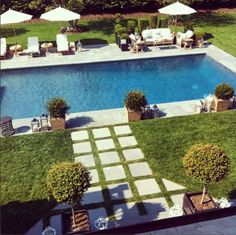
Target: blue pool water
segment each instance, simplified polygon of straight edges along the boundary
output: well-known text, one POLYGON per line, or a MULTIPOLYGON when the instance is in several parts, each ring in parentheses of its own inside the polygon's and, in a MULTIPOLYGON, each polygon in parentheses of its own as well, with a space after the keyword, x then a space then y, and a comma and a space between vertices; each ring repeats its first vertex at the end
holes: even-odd
POLYGON ((116 108, 123 107, 123 100, 125 95, 129 90, 136 89, 142 90, 145 94, 149 103, 159 103, 198 99, 202 98, 210 93, 213 93, 215 88, 219 83, 224 82, 231 84, 236 89, 236 75, 219 64, 209 57, 204 55, 192 56, 173 57, 128 61, 90 64, 49 67, 44 67, 28 69, 5 70, 1 72, 1 116, 8 115, 14 118, 20 118, 38 116, 45 112, 45 105, 48 99, 55 96, 64 98, 71 107, 70 112, 77 112, 95 110, 116 108))

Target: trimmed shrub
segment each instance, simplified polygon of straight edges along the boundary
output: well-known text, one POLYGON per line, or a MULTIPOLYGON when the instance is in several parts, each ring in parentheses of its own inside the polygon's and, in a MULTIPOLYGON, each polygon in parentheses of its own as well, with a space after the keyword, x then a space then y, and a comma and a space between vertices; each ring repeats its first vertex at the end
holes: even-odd
POLYGON ((70 108, 65 100, 62 99, 58 97, 57 97, 50 99, 47 103, 46 107, 49 114, 51 118, 65 118, 65 114, 67 114, 67 113, 70 108))
POLYGON ((145 96, 143 92, 138 90, 132 90, 134 91, 129 91, 124 100, 125 105, 127 109, 137 112, 141 112, 143 107, 144 108, 147 104, 147 101, 145 96))
POLYGON ((80 163, 68 162, 62 162, 56 164, 52 166, 48 172, 46 180, 47 185, 48 195, 50 199, 55 199, 59 203, 66 203, 70 204, 72 208, 73 221, 75 224, 74 212, 74 208, 81 200, 84 194, 87 190, 90 185, 91 178, 90 173, 87 168, 80 163))
POLYGON ((159 22, 159 26, 157 27, 162 28, 168 28, 168 19, 160 19, 159 22))
POLYGON ((188 30, 194 31, 194 27, 192 23, 193 22, 187 22, 185 23, 184 24, 184 32, 186 32, 188 30))
POLYGON ((148 28, 149 26, 149 21, 146 19, 139 19, 138 22, 138 28, 140 33, 144 30, 148 28))
POLYGON ((122 25, 120 24, 116 24, 115 27, 115 32, 118 32, 116 31, 122 28, 122 25))
POLYGON ((150 27, 154 29, 157 28, 157 24, 158 20, 157 15, 150 15, 149 20, 150 27))
POLYGON ((201 203, 202 205, 204 198, 205 192, 207 188, 207 184, 213 182, 218 182, 229 174, 231 165, 230 163, 230 159, 223 149, 214 144, 196 144, 191 147, 183 158, 183 164, 185 171, 186 175, 192 176, 197 179, 204 183, 203 193, 201 203))
POLYGON ((116 32, 117 32, 118 35, 121 35, 127 33, 127 31, 126 27, 120 27, 122 28, 118 28, 116 32))
POLYGON ((121 13, 116 13, 115 16, 115 23, 117 24, 121 24, 123 19, 123 17, 121 13))
POLYGON ((128 39, 129 38, 128 34, 122 34, 120 37, 120 39, 128 39))
POLYGON ((218 99, 222 99, 225 100, 229 99, 233 96, 234 92, 233 86, 232 88, 230 85, 223 83, 219 85, 218 85, 215 90, 215 95, 218 99))
POLYGON ((127 25, 127 29, 130 30, 134 31, 136 26, 136 22, 133 20, 128 20, 127 25))

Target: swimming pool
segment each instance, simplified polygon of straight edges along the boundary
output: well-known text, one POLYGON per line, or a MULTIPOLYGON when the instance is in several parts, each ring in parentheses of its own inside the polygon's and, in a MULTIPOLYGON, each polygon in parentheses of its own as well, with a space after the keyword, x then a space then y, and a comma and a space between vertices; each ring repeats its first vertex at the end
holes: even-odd
POLYGON ((123 107, 123 100, 125 95, 129 90, 136 89, 142 90, 145 94, 149 103, 161 103, 188 100, 199 99, 213 92, 215 88, 219 83, 224 82, 231 84, 236 89, 236 75, 222 66, 206 55, 195 55, 193 56, 185 56, 171 57, 125 61, 61 66, 49 67, 42 67, 27 69, 23 69, 5 70, 1 72, 1 116, 8 115, 14 118, 23 118, 27 117, 38 116, 42 113, 46 112, 45 105, 48 99, 55 96, 64 98, 71 107, 70 112, 76 112, 116 108, 123 107))

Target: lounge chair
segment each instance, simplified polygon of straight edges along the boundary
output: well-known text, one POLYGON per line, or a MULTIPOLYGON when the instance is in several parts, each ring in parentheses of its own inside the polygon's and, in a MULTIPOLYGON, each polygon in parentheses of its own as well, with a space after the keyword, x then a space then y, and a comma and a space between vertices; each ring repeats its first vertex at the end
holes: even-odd
POLYGON ((192 43, 193 41, 192 37, 194 36, 194 32, 190 30, 187 30, 186 33, 184 33, 178 32, 176 36, 176 44, 182 47, 184 44, 185 46, 185 42, 186 38, 188 40, 192 39, 192 43))
POLYGON ((37 55, 39 56, 40 55, 39 42, 38 37, 29 37, 28 40, 28 46, 27 53, 32 56, 37 55))
POLYGON ((69 53, 69 44, 67 39, 67 35, 63 34, 59 34, 56 36, 57 50, 58 52, 63 54, 64 53, 69 53))
POLYGON ((0 50, 0 56, 2 59, 2 56, 5 60, 7 52, 7 47, 6 38, 0 38, 1 45, 0 50))

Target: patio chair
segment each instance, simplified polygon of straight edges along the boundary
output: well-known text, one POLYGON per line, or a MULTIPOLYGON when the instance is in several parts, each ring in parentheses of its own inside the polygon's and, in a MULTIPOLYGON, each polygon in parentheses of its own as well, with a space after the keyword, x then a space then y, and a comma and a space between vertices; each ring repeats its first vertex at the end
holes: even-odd
POLYGON ((190 30, 187 30, 186 33, 184 33, 178 32, 176 36, 176 44, 180 46, 181 48, 182 46, 183 44, 184 46, 185 39, 189 40, 190 38, 191 40, 194 35, 194 32, 190 30))
POLYGON ((56 36, 57 50, 58 52, 62 54, 65 53, 69 53, 69 44, 67 39, 67 35, 63 34, 59 34, 56 36))
POLYGON ((27 44, 28 46, 27 53, 32 56, 37 55, 39 56, 40 55, 39 42, 38 37, 28 37, 28 44, 27 44))
POLYGON ((5 60, 7 52, 7 47, 6 38, 0 38, 1 45, 0 50, 0 56, 2 59, 2 56, 5 60))

